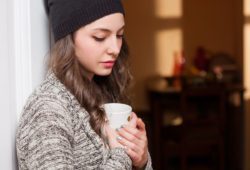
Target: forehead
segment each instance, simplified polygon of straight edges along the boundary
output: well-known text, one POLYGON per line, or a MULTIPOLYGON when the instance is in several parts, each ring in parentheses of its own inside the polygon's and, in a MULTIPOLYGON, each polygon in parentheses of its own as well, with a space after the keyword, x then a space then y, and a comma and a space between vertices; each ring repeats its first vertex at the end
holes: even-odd
POLYGON ((85 26, 85 29, 92 29, 90 30, 101 29, 99 28, 103 29, 114 30, 118 30, 122 28, 125 24, 124 18, 123 14, 119 13, 113 13, 115 14, 111 14, 103 17, 85 26))

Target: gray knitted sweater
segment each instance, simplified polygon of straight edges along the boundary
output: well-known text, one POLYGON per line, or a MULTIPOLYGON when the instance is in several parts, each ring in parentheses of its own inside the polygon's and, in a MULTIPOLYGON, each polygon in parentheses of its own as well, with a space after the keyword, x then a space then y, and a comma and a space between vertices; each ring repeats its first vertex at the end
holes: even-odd
MULTIPOLYGON (((82 108, 76 99, 56 77, 53 73, 49 73, 44 81, 33 93, 28 99, 22 114, 17 132, 16 141, 17 153, 19 169, 24 170, 63 169, 67 170, 76 169, 103 169, 107 170, 112 169, 123 170, 132 169, 132 165, 131 160, 122 148, 108 149, 105 146, 102 139, 97 135, 91 127, 89 121, 89 115, 84 108, 82 108)), ((152 169, 150 156, 146 168, 148 170, 152 169)))

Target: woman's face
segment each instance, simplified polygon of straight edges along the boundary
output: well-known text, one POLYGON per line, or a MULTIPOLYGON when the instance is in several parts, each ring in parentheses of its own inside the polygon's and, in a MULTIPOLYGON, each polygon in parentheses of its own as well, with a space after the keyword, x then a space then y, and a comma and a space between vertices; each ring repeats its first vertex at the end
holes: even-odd
POLYGON ((74 36, 75 53, 77 58, 80 62, 84 71, 86 71, 88 78, 92 79, 94 75, 105 76, 110 74, 117 58, 120 52, 124 30, 124 16, 120 13, 116 13, 114 14, 108 15, 93 22, 79 29, 74 33, 73 38, 74 36))

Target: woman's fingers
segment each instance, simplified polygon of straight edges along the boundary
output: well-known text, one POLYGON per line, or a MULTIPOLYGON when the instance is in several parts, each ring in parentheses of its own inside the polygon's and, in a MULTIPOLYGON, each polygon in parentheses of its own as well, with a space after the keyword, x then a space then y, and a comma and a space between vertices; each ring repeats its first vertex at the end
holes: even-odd
POLYGON ((129 125, 134 128, 138 128, 143 130, 147 130, 145 128, 145 125, 141 118, 138 118, 136 114, 133 112, 131 114, 131 119, 128 124, 129 125))
POLYGON ((134 167, 135 166, 139 163, 136 162, 141 162, 141 160, 143 156, 142 156, 144 152, 144 151, 141 147, 137 147, 141 145, 135 145, 134 143, 130 142, 123 138, 119 136, 118 135, 117 140, 121 145, 122 145, 126 152, 129 156, 133 162, 134 167))
MULTIPOLYGON (((123 127, 119 129, 118 132, 123 132, 124 134, 124 135, 128 136, 129 141, 130 140, 134 140, 133 139, 131 136, 131 135, 139 139, 146 140, 147 138, 145 128, 146 127, 142 128, 144 127, 134 128, 132 127, 127 125, 123 125, 125 126, 121 126, 123 127)), ((142 126, 144 125, 139 125, 142 126)))
POLYGON ((132 160, 134 160, 134 162, 140 162, 141 157, 142 157, 140 153, 139 155, 137 151, 136 153, 134 150, 127 148, 129 149, 126 149, 127 154, 131 157, 132 160))
POLYGON ((117 139, 120 144, 124 146, 126 153, 128 154, 132 161, 134 166, 139 167, 140 167, 144 166, 147 161, 147 151, 148 153, 147 144, 147 140, 138 139, 137 137, 130 137, 134 135, 131 135, 129 138, 128 132, 127 132, 123 130, 123 132, 118 132, 119 136, 120 135, 117 139), (127 137, 127 138, 125 137, 126 135, 127 137), (127 139, 128 138, 130 139, 127 139))
POLYGON ((144 122, 143 122, 141 118, 137 119, 137 128, 141 130, 146 131, 144 122))
POLYGON ((123 147, 123 145, 118 142, 116 138, 117 138, 118 135, 116 131, 107 125, 104 126, 105 132, 104 136, 105 135, 106 136, 108 144, 110 147, 110 148, 123 147))
POLYGON ((128 124, 132 127, 136 128, 137 124, 137 119, 138 119, 136 114, 133 112, 132 111, 130 118, 131 118, 128 124))
POLYGON ((143 138, 143 133, 136 128, 132 128, 131 126, 125 125, 123 126, 122 127, 122 128, 117 129, 117 133, 125 138, 130 141, 141 140, 139 139, 143 138))
POLYGON ((145 131, 141 131, 135 128, 133 128, 129 126, 125 125, 123 128, 117 129, 117 132, 120 137, 121 137, 119 142, 125 146, 126 146, 133 150, 138 152, 140 150, 144 151, 143 150, 146 146, 147 148, 147 139, 145 131))
POLYGON ((118 142, 125 147, 127 153, 130 157, 133 163, 133 166, 138 167, 138 168, 143 167, 146 163, 148 158, 147 154, 148 152, 148 148, 147 137, 144 123, 141 119, 137 117, 135 113, 132 113, 131 117, 131 121, 127 124, 122 126, 122 128, 117 129, 117 134, 119 135, 117 139, 118 142))
POLYGON ((126 150, 130 149, 131 150, 132 150, 137 153, 142 153, 143 151, 143 150, 140 146, 144 145, 143 144, 143 143, 137 140, 136 142, 132 142, 128 140, 127 139, 122 137, 123 136, 118 136, 117 139, 119 143, 123 145, 126 150))

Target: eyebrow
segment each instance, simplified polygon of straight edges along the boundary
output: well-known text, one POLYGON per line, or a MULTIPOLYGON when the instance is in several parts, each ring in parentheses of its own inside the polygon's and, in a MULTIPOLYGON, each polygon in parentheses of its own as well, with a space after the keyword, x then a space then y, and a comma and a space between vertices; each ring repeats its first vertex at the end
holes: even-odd
MULTIPOLYGON (((105 28, 96 28, 93 30, 97 30, 105 32, 112 32, 112 30, 105 28)), ((117 30, 120 31, 124 29, 125 25, 124 25, 119 29, 117 30)))

